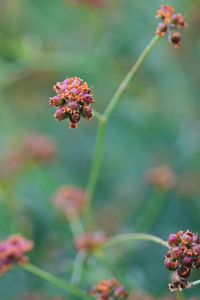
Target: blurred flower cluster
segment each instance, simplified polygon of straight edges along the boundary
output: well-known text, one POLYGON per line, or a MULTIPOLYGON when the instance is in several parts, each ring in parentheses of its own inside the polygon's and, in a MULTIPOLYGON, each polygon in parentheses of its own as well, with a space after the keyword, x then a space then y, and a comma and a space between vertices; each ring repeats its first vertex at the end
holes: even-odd
POLYGON ((162 165, 160 166, 159 166, 149 169, 146 175, 146 178, 148 182, 157 188, 161 190, 166 191, 172 188, 176 183, 177 177, 174 172, 172 168, 168 165, 162 165))
POLYGON ((106 241, 106 236, 103 232, 99 231, 100 232, 93 232, 95 233, 89 232, 88 232, 82 235, 77 236, 74 242, 75 242, 75 246, 78 251, 83 251, 89 253, 93 251, 100 246, 106 241))
POLYGON ((113 278, 113 279, 104 280, 96 285, 92 291, 91 290, 91 295, 95 296, 97 300, 120 300, 127 299, 128 297, 128 293, 123 286, 117 279, 113 278))
POLYGON ((0 178, 4 179, 8 179, 9 177, 13 176, 22 169, 31 163, 36 163, 40 164, 49 162, 54 159, 57 153, 57 148, 55 144, 51 138, 45 135, 40 134, 36 133, 33 133, 23 137, 19 144, 11 148, 13 149, 8 150, 2 160, 0 167, 0 178))
POLYGON ((71 186, 61 186, 56 192, 53 198, 53 202, 55 207, 63 214, 67 217, 71 219, 71 218, 75 218, 83 212, 87 199, 87 195, 85 191, 79 188, 71 186))
POLYGON ((32 241, 27 240, 23 237, 20 235, 13 235, 6 240, 0 242, 0 275, 2 275, 11 270, 14 265, 17 264, 26 264, 28 261, 28 259, 24 254, 32 250, 33 246, 33 245, 32 241))
POLYGON ((179 31, 177 31, 177 29, 182 28, 186 28, 187 24, 182 14, 178 13, 176 13, 173 7, 167 5, 163 5, 157 12, 156 16, 157 18, 161 18, 162 22, 158 25, 156 32, 156 34, 162 37, 167 33, 168 35, 169 40, 173 45, 176 48, 180 46, 181 39, 181 35, 179 31))

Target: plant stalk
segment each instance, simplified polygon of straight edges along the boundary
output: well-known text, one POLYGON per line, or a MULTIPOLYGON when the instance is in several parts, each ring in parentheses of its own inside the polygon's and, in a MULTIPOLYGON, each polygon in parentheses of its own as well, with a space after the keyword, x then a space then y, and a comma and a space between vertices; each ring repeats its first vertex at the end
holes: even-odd
POLYGON ((99 121, 98 126, 98 130, 96 140, 96 145, 93 158, 89 176, 87 187, 88 197, 88 201, 86 211, 87 209, 87 215, 90 210, 90 204, 94 194, 97 181, 99 173, 103 155, 103 151, 105 142, 105 131, 107 122, 111 114, 115 107, 118 103, 123 93, 140 68, 143 64, 148 55, 161 38, 157 35, 153 37, 153 38, 141 54, 138 59, 124 79, 119 86, 117 90, 111 99, 108 105, 103 114, 101 115, 95 111, 94 114, 99 121))
POLYGON ((62 289, 77 297, 78 297, 78 299, 90 300, 93 299, 93 298, 89 296, 86 292, 72 284, 61 279, 48 272, 41 269, 31 264, 27 264, 25 265, 21 265, 22 268, 31 273, 49 282, 58 288, 62 289))
POLYGON ((108 239, 107 240, 101 247, 100 249, 104 250, 105 249, 110 248, 119 244, 132 241, 139 240, 144 241, 148 241, 156 243, 160 245, 168 248, 168 243, 162 239, 158 237, 149 234, 137 233, 128 233, 126 234, 120 234, 112 237, 108 239))
POLYGON ((110 115, 119 101, 123 93, 131 81, 137 73, 147 57, 154 47, 158 42, 160 39, 161 38, 157 35, 153 37, 153 38, 147 46, 139 57, 138 59, 129 72, 119 86, 117 90, 113 96, 106 109, 103 115, 105 117, 108 119, 109 119, 110 115))

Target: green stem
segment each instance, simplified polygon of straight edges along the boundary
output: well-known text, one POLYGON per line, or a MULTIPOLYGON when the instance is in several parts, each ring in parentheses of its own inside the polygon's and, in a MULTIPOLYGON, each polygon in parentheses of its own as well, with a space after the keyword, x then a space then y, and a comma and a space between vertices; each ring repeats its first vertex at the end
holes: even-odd
POLYGON ((94 193, 97 181, 101 163, 103 155, 104 146, 105 140, 105 134, 106 122, 102 122, 102 121, 98 123, 98 130, 96 140, 96 145, 94 155, 92 162, 91 168, 88 181, 87 188, 86 188, 88 195, 88 197, 87 202, 88 200, 87 206, 88 212, 90 209, 90 203, 94 193))
POLYGON ((87 300, 92 299, 86 292, 70 283, 58 278, 55 276, 35 266, 31 264, 27 264, 20 267, 31 273, 49 282, 58 288, 62 289, 68 292, 77 297, 79 297, 79 299, 83 299, 87 300))
POLYGON ((160 37, 156 35, 153 38, 147 46, 139 57, 138 59, 129 72, 119 86, 117 90, 113 96, 106 109, 103 115, 105 117, 108 119, 113 110, 118 103, 120 99, 121 96, 129 84, 132 79, 133 79, 137 72, 140 68, 144 62, 148 55, 160 39, 160 37))
POLYGON ((145 231, 149 229, 153 224, 159 215, 164 203, 166 199, 166 195, 163 191, 156 189, 155 189, 152 194, 150 198, 147 202, 138 218, 135 223, 134 228, 137 231, 145 231))
POLYGON ((144 62, 148 55, 160 39, 160 36, 154 36, 153 38, 141 54, 138 59, 125 78, 121 83, 118 88, 108 105, 102 116, 96 112, 93 113, 97 118, 99 120, 98 131, 96 139, 96 146, 92 163, 90 172, 87 187, 88 197, 87 214, 90 209, 90 203, 94 193, 99 173, 102 159, 105 140, 105 131, 107 122, 113 110, 119 101, 123 93, 127 87, 131 80, 136 74, 144 62))
POLYGON ((71 283, 76 284, 78 284, 80 282, 82 273, 83 271, 84 265, 87 255, 88 254, 84 251, 79 251, 77 254, 77 255, 74 262, 72 275, 71 279, 71 283))
POLYGON ((79 217, 80 216, 77 216, 71 217, 67 215, 67 217, 71 231, 74 239, 78 236, 84 234, 84 230, 83 225, 79 217))
POLYGON ((96 119, 101 122, 105 121, 104 120, 103 116, 98 112, 93 109, 93 114, 96 119))
POLYGON ((198 280, 191 283, 192 288, 194 286, 200 285, 200 280, 198 280))
POLYGON ((108 239, 107 240, 101 247, 101 249, 106 249, 122 243, 127 242, 133 241, 137 240, 148 241, 156 243, 160 245, 168 248, 168 243, 160 238, 157 237, 149 234, 137 233, 128 233, 126 234, 122 234, 114 236, 108 239))

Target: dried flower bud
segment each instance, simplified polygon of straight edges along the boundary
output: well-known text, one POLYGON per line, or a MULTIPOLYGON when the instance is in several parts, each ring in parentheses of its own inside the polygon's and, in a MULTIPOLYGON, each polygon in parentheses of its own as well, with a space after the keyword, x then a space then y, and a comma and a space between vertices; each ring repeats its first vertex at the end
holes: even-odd
POLYGON ((93 116, 91 107, 87 106, 83 106, 82 110, 81 111, 82 116, 87 119, 88 119, 88 120, 92 118, 92 116, 93 116))
POLYGON ((107 279, 109 280, 104 280, 95 286, 91 292, 91 295, 95 297, 99 300, 118 300, 127 299, 128 297, 128 293, 125 289, 117 279, 107 279))
POLYGON ((177 260, 173 260, 173 259, 167 257, 164 262, 167 269, 170 270, 176 270, 178 266, 178 261, 177 260))
POLYGON ((185 245, 191 245, 193 241, 193 235, 188 229, 181 237, 181 242, 185 245))
POLYGON ((91 105, 94 101, 93 94, 92 96, 91 90, 88 86, 86 82, 83 82, 79 77, 66 78, 63 82, 58 82, 53 88, 57 95, 50 99, 49 104, 52 106, 57 108, 56 112, 55 112, 54 116, 59 122, 67 118, 69 122, 69 126, 72 128, 77 128, 81 117, 88 119, 91 119, 92 115, 92 110, 91 105))
POLYGON ((49 105, 54 107, 58 107, 64 105, 65 103, 65 99, 63 99, 59 96, 57 95, 49 99, 49 105))
POLYGON ((169 246, 173 246, 177 245, 180 241, 179 237, 177 235, 173 233, 169 235, 168 242, 169 246))
POLYGON ((163 37, 167 31, 168 29, 168 28, 167 24, 163 23, 159 23, 156 31, 156 34, 160 36, 161 37, 163 37))
POLYGON ((172 248, 170 253, 172 258, 175 259, 177 259, 181 257, 182 253, 182 249, 178 246, 176 247, 174 247, 172 248))
POLYGON ((0 242, 0 275, 2 275, 12 269, 15 264, 26 264, 28 261, 28 259, 24 254, 31 251, 33 247, 33 245, 32 241, 27 240, 23 237, 19 235, 14 235, 10 237, 7 240, 0 242))
POLYGON ((85 191, 79 188, 71 186, 61 186, 57 191, 53 198, 54 206, 58 209, 65 215, 69 217, 75 217, 80 214, 83 210, 85 206, 87 198, 87 195, 85 191))
POLYGON ((171 21, 173 25, 174 24, 176 26, 184 28, 187 27, 187 24, 182 14, 178 13, 174 13, 176 14, 173 14, 171 19, 173 20, 171 21))
POLYGON ((69 115, 69 118, 71 122, 70 123, 70 127, 73 128, 77 128, 77 124, 79 121, 81 116, 79 112, 73 112, 73 113, 69 115))
POLYGON ((182 265, 187 267, 191 267, 193 263, 193 258, 189 256, 185 256, 182 260, 182 265))
POLYGON ((178 32, 173 32, 170 37, 170 39, 174 47, 179 47, 180 46, 181 38, 181 34, 178 32))
POLYGON ((58 107, 54 115, 55 118, 59 121, 61 121, 67 118, 67 108, 63 106, 59 107, 58 107))
POLYGON ((93 251, 100 246, 106 241, 106 237, 104 233, 102 232, 97 232, 93 233, 90 232, 86 233, 77 237, 74 242, 75 244, 76 249, 79 251, 91 252, 93 251))
POLYGON ((177 270, 178 275, 182 278, 188 278, 190 274, 190 268, 184 266, 180 266, 177 270))

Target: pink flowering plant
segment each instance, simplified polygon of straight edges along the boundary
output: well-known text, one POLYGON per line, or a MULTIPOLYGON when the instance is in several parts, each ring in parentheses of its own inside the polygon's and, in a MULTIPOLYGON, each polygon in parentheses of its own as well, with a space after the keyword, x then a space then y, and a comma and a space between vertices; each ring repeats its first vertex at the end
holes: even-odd
MULTIPOLYGON (((84 287, 84 269, 92 267, 87 263, 92 256, 100 260, 106 256, 107 249, 113 249, 128 242, 134 244, 140 241, 146 241, 154 243, 166 249, 166 256, 160 261, 172 274, 169 285, 169 290, 176 293, 177 299, 181 299, 183 290, 192 288, 200 284, 200 280, 193 281, 191 277, 193 270, 200 270, 200 238, 197 233, 188 230, 170 233, 168 239, 158 237, 144 232, 159 213, 159 208, 153 199, 143 207, 142 213, 135 222, 135 229, 139 228, 142 232, 131 232, 118 234, 110 236, 97 227, 92 215, 92 206, 98 181, 104 150, 106 129, 113 112, 130 83, 134 79, 148 57, 159 42, 166 37, 174 48, 181 48, 182 32, 188 25, 183 15, 168 5, 162 5, 155 15, 159 22, 152 39, 140 55, 116 90, 111 99, 107 104, 103 113, 95 111, 95 98, 93 93, 95 87, 91 88, 85 81, 77 76, 67 76, 53 86, 54 95, 49 98, 49 104, 52 109, 55 120, 66 122, 73 132, 86 120, 93 126, 93 122, 97 121, 98 127, 96 138, 96 142, 87 185, 84 189, 74 186, 65 185, 59 186, 52 197, 51 204, 57 213, 67 220, 73 237, 72 243, 76 252, 71 275, 71 279, 62 279, 32 264, 27 254, 34 250, 34 243, 19 234, 11 236, 0 242, 0 276, 4 275, 17 265, 24 270, 33 274, 68 293, 67 299, 90 299, 105 300, 138 299, 136 295, 132 295, 119 278, 105 278, 88 287, 84 287), (153 213, 149 214, 153 206, 153 213)), ((32 134, 25 138, 19 147, 7 154, 7 158, 2 163, 1 177, 4 180, 28 166, 38 163, 48 163, 53 160, 59 150, 48 137, 36 134, 32 134)), ((159 203, 162 203, 165 193, 176 185, 177 177, 173 170, 167 164, 150 169, 146 176, 146 181, 155 188, 156 202, 159 197, 159 203)), ((103 1, 94 1, 94 7, 103 5, 103 1)), ((158 259, 155 257, 149 257, 152 261, 158 259)))

